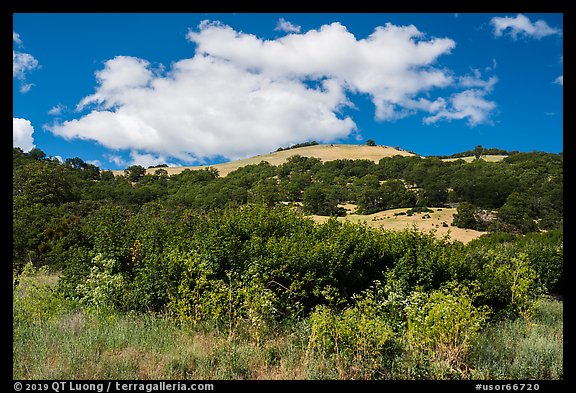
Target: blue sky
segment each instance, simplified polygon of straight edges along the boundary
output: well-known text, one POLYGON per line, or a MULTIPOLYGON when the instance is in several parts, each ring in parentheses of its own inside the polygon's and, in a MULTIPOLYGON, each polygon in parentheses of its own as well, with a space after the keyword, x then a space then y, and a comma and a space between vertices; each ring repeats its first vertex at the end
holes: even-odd
POLYGON ((172 14, 18 13, 13 16, 13 144, 27 150, 37 146, 48 155, 63 158, 79 157, 104 169, 121 169, 134 164, 146 166, 164 163, 171 165, 212 164, 270 152, 285 146, 311 140, 327 143, 363 143, 370 138, 383 145, 396 146, 424 155, 446 155, 474 148, 477 144, 509 150, 563 152, 563 15, 526 13, 394 14, 172 14))

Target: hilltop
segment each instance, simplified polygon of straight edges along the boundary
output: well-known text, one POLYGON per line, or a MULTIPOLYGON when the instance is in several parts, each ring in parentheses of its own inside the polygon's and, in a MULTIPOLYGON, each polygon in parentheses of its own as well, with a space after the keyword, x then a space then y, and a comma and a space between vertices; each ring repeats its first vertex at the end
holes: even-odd
MULTIPOLYGON (((378 163, 381 158, 398 155, 403 156, 415 156, 416 154, 395 147, 342 144, 320 144, 315 145, 283 150, 225 163, 202 166, 190 166, 168 167, 163 168, 171 175, 177 174, 186 169, 195 170, 204 169, 210 167, 217 169, 220 176, 225 176, 231 172, 241 167, 266 161, 272 165, 277 166, 283 164, 290 156, 299 155, 305 157, 313 157, 318 158, 324 162, 340 159, 348 159, 352 160, 365 159, 378 163)), ((157 168, 147 168, 147 174, 153 174, 157 168)), ((123 170, 113 171, 114 175, 120 175, 124 174, 123 170)))
MULTIPOLYGON (((383 157, 390 157, 398 155, 406 157, 411 156, 416 156, 425 157, 402 149, 398 147, 358 145, 350 144, 317 144, 313 145, 293 148, 287 148, 266 154, 258 155, 243 159, 217 164, 210 165, 163 167, 170 176, 180 173, 186 169, 193 170, 200 170, 208 168, 213 168, 217 169, 220 176, 223 177, 240 168, 249 165, 256 165, 263 161, 267 162, 272 165, 277 166, 286 162, 288 158, 297 155, 318 158, 323 162, 333 161, 340 159, 356 160, 361 159, 369 160, 378 163, 383 157)), ((504 159, 507 155, 486 154, 481 156, 482 160, 494 162, 504 159)), ((471 156, 460 157, 442 158, 442 161, 450 161, 463 160, 470 163, 476 159, 472 154, 471 156)), ((146 170, 146 174, 153 174, 159 168, 155 167, 151 167, 146 170)), ((124 175, 124 170, 113 170, 114 175, 124 175)))

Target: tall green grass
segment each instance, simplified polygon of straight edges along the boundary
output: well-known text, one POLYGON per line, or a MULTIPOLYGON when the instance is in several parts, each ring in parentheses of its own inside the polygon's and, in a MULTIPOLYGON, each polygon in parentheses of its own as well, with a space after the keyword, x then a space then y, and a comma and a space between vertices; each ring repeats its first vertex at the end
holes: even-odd
MULTIPOLYGON (((271 328, 261 340, 255 341, 251 335, 249 326, 240 326, 234 331, 204 324, 184 324, 162 315, 103 311, 87 311, 59 297, 51 290, 56 279, 51 276, 23 276, 14 290, 13 333, 13 378, 38 380, 91 379, 347 379, 370 378, 404 379, 409 378, 442 379, 449 375, 445 365, 437 360, 405 348, 399 350, 391 365, 375 374, 369 374, 364 366, 374 359, 357 359, 359 352, 354 352, 354 358, 323 354, 310 350, 311 325, 308 319, 282 327, 271 328)), ((458 374, 458 378, 487 379, 561 379, 563 375, 563 329, 562 302, 544 299, 537 302, 532 320, 517 319, 494 322, 486 326, 473 341, 466 361, 469 371, 465 374, 458 374)))
POLYGON ((477 339, 473 346, 470 361, 474 370, 473 377, 480 379, 563 379, 563 303, 549 299, 541 299, 536 304, 533 318, 529 321, 521 319, 499 321, 487 327, 477 339))
POLYGON ((288 335, 269 337, 265 344, 257 345, 243 336, 230 337, 226 332, 211 332, 198 327, 179 326, 172 320, 159 316, 130 314, 126 315, 110 314, 87 314, 78 310, 38 324, 22 323, 15 327, 13 373, 14 379, 305 379, 309 377, 302 365, 305 360, 305 349, 296 337, 288 335))

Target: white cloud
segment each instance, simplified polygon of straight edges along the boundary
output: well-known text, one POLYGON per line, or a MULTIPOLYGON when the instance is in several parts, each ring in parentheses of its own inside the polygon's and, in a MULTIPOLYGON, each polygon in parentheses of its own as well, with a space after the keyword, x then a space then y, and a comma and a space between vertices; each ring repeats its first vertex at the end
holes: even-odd
MULTIPOLYGON (((26 75, 28 72, 33 70, 39 67, 38 61, 31 54, 19 52, 13 50, 13 77, 21 81, 20 93, 27 93, 31 88, 35 84, 29 83, 25 83, 26 75)), ((20 37, 20 35, 13 31, 13 42, 21 46, 23 43, 20 37)))
POLYGON ((25 152, 29 151, 35 147, 33 135, 34 129, 30 121, 25 119, 17 118, 13 118, 13 147, 19 147, 25 152))
POLYGON ((21 39, 19 34, 13 31, 13 42, 14 42, 19 45, 22 45, 23 43, 21 39))
MULTIPOLYGON (((555 79, 554 82, 555 83, 560 85, 563 86, 563 75, 561 75, 555 79)), ((564 55, 560 56, 559 62, 562 66, 563 62, 563 56, 564 55)))
POLYGON ((280 18, 275 29, 275 30, 290 33, 299 33, 301 29, 301 26, 295 25, 290 22, 285 20, 284 18, 280 18))
POLYGON ((144 168, 148 168, 149 166, 153 166, 166 163, 165 157, 153 154, 147 153, 139 153, 133 150, 130 154, 132 160, 128 165, 140 165, 144 167, 144 168))
POLYGON ((104 154, 104 156, 108 161, 113 163, 120 167, 127 166, 126 164, 127 164, 121 156, 117 155, 108 154, 104 154))
POLYGON ((495 58, 493 58, 492 61, 492 65, 490 66, 485 67, 485 70, 486 72, 493 71, 497 68, 497 62, 495 58))
POLYGON ((496 107, 496 103, 484 99, 488 91, 476 89, 470 89, 453 95, 449 100, 449 104, 445 108, 434 115, 424 119, 424 124, 429 124, 434 123, 440 120, 445 120, 449 121, 466 119, 469 126, 473 127, 482 124, 493 124, 490 118, 490 114, 496 107))
POLYGON ((494 86, 498 81, 498 79, 495 75, 487 79, 489 80, 483 80, 480 72, 477 68, 472 70, 473 74, 471 75, 466 75, 458 78, 458 82, 460 86, 467 88, 481 88, 487 92, 491 92, 494 86))
POLYGON ((27 72, 33 70, 39 66, 38 61, 30 54, 13 51, 13 77, 23 81, 27 72))
POLYGON ((395 105, 401 105, 403 100, 435 87, 443 87, 451 84, 451 78, 444 70, 435 69, 432 65, 441 55, 448 54, 455 46, 455 41, 445 38, 424 40, 424 35, 414 26, 395 26, 388 23, 383 27, 379 27, 366 39, 357 40, 345 27, 338 23, 323 26, 318 30, 311 30, 303 34, 293 34, 274 40, 262 40, 252 35, 238 33, 228 26, 205 24, 204 29, 197 32, 190 32, 187 37, 198 45, 197 52, 232 62, 244 68, 274 77, 289 76, 299 79, 328 77, 335 80, 354 91, 369 94, 377 106, 385 101, 395 105))
POLYGON ((19 88, 20 93, 24 94, 30 91, 30 90, 34 85, 33 83, 29 83, 27 84, 25 83, 21 85, 20 90, 19 88))
POLYGON ((46 113, 50 115, 56 116, 60 115, 67 110, 67 107, 65 105, 61 104, 58 104, 51 109, 46 113))
POLYGON ((347 97, 351 93, 368 95, 375 107, 375 117, 383 122, 423 112, 427 115, 466 119, 473 125, 480 121, 480 109, 486 119, 494 104, 484 99, 485 90, 496 81, 482 81, 478 75, 456 79, 450 71, 436 66, 439 56, 450 54, 456 43, 448 38, 428 38, 414 26, 397 26, 390 24, 377 28, 366 39, 358 39, 338 22, 300 34, 291 34, 272 40, 264 40, 253 35, 240 32, 218 22, 203 21, 195 31, 189 31, 187 38, 197 46, 194 57, 174 62, 168 71, 155 70, 147 60, 126 56, 119 56, 105 62, 104 68, 96 73, 98 84, 94 93, 79 101, 78 110, 91 110, 78 119, 56 123, 46 128, 63 138, 93 140, 109 148, 130 150, 133 162, 156 164, 171 159, 187 162, 196 162, 221 156, 231 159, 242 158, 274 150, 278 147, 312 139, 322 142, 330 142, 347 137, 357 130, 355 122, 341 112, 343 108, 354 108, 347 97), (483 94, 475 94, 473 103, 461 103, 463 97, 452 96, 449 107, 444 97, 430 98, 433 89, 483 87, 483 94))
POLYGON ((86 160, 86 163, 99 167, 101 167, 101 165, 102 165, 100 161, 96 159, 97 160, 86 160))
POLYGON ((145 88, 154 75, 148 67, 151 65, 147 61, 129 56, 118 56, 113 59, 106 62, 103 70, 96 72, 96 78, 99 83, 99 87, 96 93, 82 99, 77 109, 81 110, 87 105, 92 103, 103 104, 103 109, 109 109, 117 105, 121 105, 125 102, 130 100, 130 97, 125 97, 124 94, 128 94, 138 88, 145 88), (112 99, 114 96, 117 100, 112 99))
POLYGON ((499 37, 507 33, 515 40, 522 36, 525 36, 538 39, 551 35, 560 35, 562 34, 561 30, 551 27, 543 20, 538 20, 535 22, 531 22, 529 18, 519 13, 516 17, 493 17, 490 22, 493 25, 495 37, 499 37))
POLYGON ((273 80, 252 74, 236 67, 230 63, 198 56, 175 64, 170 76, 155 79, 150 86, 138 86, 116 90, 112 93, 98 92, 82 103, 97 100, 105 110, 95 110, 79 120, 65 122, 52 128, 53 133, 64 137, 96 140, 105 146, 115 149, 135 149, 173 157, 186 162, 221 155, 231 158, 239 158, 256 154, 287 144, 313 137, 326 141, 345 136, 355 127, 350 118, 339 119, 335 113, 345 99, 339 86, 324 83, 325 91, 308 89, 301 83, 289 80, 273 80))
POLYGON ((554 82, 555 83, 560 85, 563 86, 563 75, 562 75, 558 77, 557 77, 554 82))

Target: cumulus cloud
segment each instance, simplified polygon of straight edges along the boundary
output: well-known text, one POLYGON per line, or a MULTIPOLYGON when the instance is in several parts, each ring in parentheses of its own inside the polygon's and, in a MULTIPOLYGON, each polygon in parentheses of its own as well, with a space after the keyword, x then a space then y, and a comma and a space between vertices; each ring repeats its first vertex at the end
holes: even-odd
POLYGON ((358 39, 338 22, 299 34, 290 34, 270 41, 239 31, 218 22, 203 21, 196 29, 188 31, 187 38, 196 45, 194 57, 173 63, 167 72, 145 60, 128 56, 119 56, 105 62, 103 69, 96 72, 97 86, 94 93, 80 100, 77 109, 91 111, 78 119, 55 123, 47 128, 55 134, 65 138, 94 140, 109 148, 130 150, 133 161, 155 164, 167 159, 194 162, 216 157, 238 159, 273 150, 280 146, 313 139, 324 143, 346 138, 358 129, 351 117, 344 114, 343 109, 352 109, 349 94, 365 94, 375 106, 374 116, 380 121, 388 121, 422 112, 438 119, 467 119, 470 125, 484 121, 495 104, 483 98, 495 81, 481 81, 478 75, 460 78, 454 77, 451 71, 437 66, 439 57, 450 54, 456 43, 451 39, 428 37, 414 26, 397 26, 390 24, 378 27, 366 38, 358 39), (463 97, 452 96, 449 103, 444 97, 431 97, 432 91, 450 87, 467 88, 463 97), (468 87, 480 87, 481 95, 468 87))
POLYGON ((297 25, 292 24, 291 22, 287 21, 283 18, 280 18, 275 29, 275 30, 290 33, 299 33, 301 29, 301 27, 297 25))
POLYGON ((395 26, 389 23, 382 27, 377 27, 375 31, 365 39, 357 40, 340 22, 322 26, 319 30, 311 30, 303 34, 293 34, 274 40, 262 40, 252 35, 238 33, 230 27, 207 23, 201 31, 188 33, 188 38, 197 44, 197 53, 211 56, 232 62, 248 70, 252 70, 273 77, 292 77, 300 80, 307 79, 329 78, 356 92, 369 94, 376 105, 402 106, 403 101, 408 100, 418 94, 436 87, 444 87, 452 82, 450 75, 443 70, 437 69, 431 65, 442 55, 447 54, 456 46, 452 39, 442 38, 424 39, 424 35, 414 26, 395 26))
POLYGON ((30 121, 25 119, 19 118, 13 118, 13 147, 19 147, 25 152, 29 151, 35 147, 33 135, 34 129, 30 121))
POLYGON ((494 29, 494 35, 497 37, 507 34, 511 36, 515 40, 523 36, 538 39, 551 35, 560 35, 562 34, 561 30, 551 27, 543 20, 538 20, 534 22, 524 15, 519 14, 515 17, 493 17, 490 22, 494 29))
MULTIPOLYGON (((97 102, 102 109, 93 111, 79 120, 69 121, 51 128, 53 132, 66 138, 76 138, 96 140, 105 146, 115 149, 130 149, 172 157, 189 162, 220 155, 234 159, 269 151, 280 145, 307 139, 313 136, 326 141, 339 137, 345 137, 355 126, 351 119, 338 117, 335 112, 344 99, 341 89, 326 82, 323 91, 307 88, 303 84, 289 80, 274 80, 249 73, 230 63, 203 57, 197 57, 175 64, 171 75, 150 81, 150 86, 134 86, 110 90, 106 94, 100 90, 81 103, 97 102)), ((102 86, 110 86, 109 81, 103 81, 102 86)))
POLYGON ((145 88, 153 76, 153 72, 149 69, 150 63, 144 60, 127 56, 117 56, 114 59, 107 61, 103 70, 96 72, 96 77, 99 84, 98 90, 93 94, 82 99, 78 106, 77 110, 81 110, 87 105, 92 103, 101 104, 103 109, 109 109, 117 105, 130 101, 130 93, 135 91, 139 88, 145 88))

